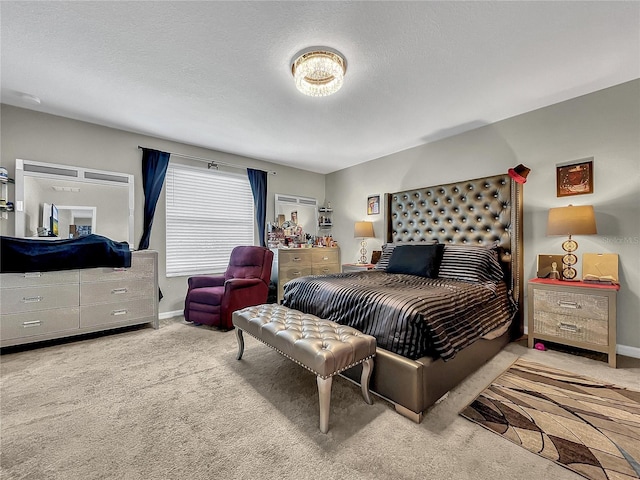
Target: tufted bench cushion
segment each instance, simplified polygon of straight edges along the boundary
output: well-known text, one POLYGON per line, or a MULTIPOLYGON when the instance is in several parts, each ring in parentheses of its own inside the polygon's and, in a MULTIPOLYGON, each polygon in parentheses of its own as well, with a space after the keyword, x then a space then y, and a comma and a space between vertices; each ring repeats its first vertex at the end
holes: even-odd
POLYGON ((376 349, 375 338, 352 328, 276 304, 267 304, 245 308, 234 312, 232 320, 235 327, 239 349, 237 359, 241 359, 244 348, 242 333, 244 331, 300 365, 311 371, 317 376, 320 400, 320 428, 325 434, 328 429, 328 412, 332 377, 337 374, 354 366, 364 362, 361 385, 364 398, 367 403, 372 403, 369 394, 368 385, 376 349))

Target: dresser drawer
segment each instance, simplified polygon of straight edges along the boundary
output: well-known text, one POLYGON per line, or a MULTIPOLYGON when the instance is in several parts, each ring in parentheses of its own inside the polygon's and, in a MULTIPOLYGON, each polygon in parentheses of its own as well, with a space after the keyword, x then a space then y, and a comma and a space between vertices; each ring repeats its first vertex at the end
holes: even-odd
POLYGON ((536 310, 534 313, 534 330, 535 334, 539 334, 552 336, 562 339, 572 340, 572 341, 604 346, 608 345, 608 332, 609 326, 607 320, 580 317, 536 310))
POLYGON ((0 274, 0 289, 9 288, 48 285, 77 284, 79 277, 79 270, 67 270, 65 271, 37 272, 17 273, 6 273, 0 274))
POLYGON ((7 314, 19 313, 44 310, 48 309, 77 306, 79 298, 79 289, 78 284, 70 284, 66 285, 51 285, 0 289, 0 314, 7 314))
POLYGON ((77 330, 79 327, 79 309, 77 306, 70 308, 62 308, 45 311, 11 314, 2 316, 0 322, 0 336, 3 342, 7 340, 22 338, 72 330, 77 330))
POLYGON ((133 320, 148 318, 149 322, 155 321, 155 311, 153 302, 148 299, 138 299, 125 302, 105 304, 87 305, 80 306, 80 328, 103 325, 126 323, 133 320))
POLYGON ((339 264, 322 264, 318 265, 314 264, 312 268, 312 275, 326 275, 336 273, 340 273, 341 268, 339 264))
POLYGON ((609 306, 607 297, 594 294, 584 294, 552 290, 534 289, 534 309, 536 312, 543 311, 555 314, 600 320, 606 322, 608 319, 609 306))
POLYGON ((306 266, 310 267, 312 258, 311 255, 311 249, 296 249, 292 250, 280 250, 278 259, 280 270, 278 271, 282 272, 284 268, 299 266, 301 267, 306 266))
POLYGON ((112 268, 102 267, 104 268, 93 268, 81 270, 80 277, 80 282, 100 282, 135 279, 154 279, 154 274, 155 262, 154 258, 150 256, 138 257, 134 255, 132 259, 132 266, 129 268, 118 267, 112 268))
POLYGON ((85 305, 99 303, 105 303, 122 302, 144 297, 150 298, 154 298, 154 282, 145 279, 139 280, 131 278, 107 282, 81 283, 80 288, 80 304, 85 305))
POLYGON ((339 253, 338 249, 332 248, 316 248, 312 250, 312 262, 314 266, 324 264, 339 264, 339 253))
POLYGON ((312 270, 311 266, 294 266, 286 268, 280 268, 280 280, 283 284, 292 279, 308 275, 312 275, 312 270))

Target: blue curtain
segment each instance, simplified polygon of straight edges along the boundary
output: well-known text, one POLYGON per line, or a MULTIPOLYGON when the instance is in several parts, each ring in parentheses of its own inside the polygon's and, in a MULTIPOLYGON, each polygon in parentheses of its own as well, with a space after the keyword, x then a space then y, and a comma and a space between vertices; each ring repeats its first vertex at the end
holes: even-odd
POLYGON ((148 249, 152 226, 158 199, 160 195, 165 178, 169 160, 170 154, 165 152, 144 148, 142 148, 143 152, 142 160, 143 188, 145 197, 143 234, 139 243, 138 250, 148 249))
POLYGON ((260 236, 260 246, 264 247, 266 246, 265 235, 266 211, 267 193, 267 172, 265 171, 258 170, 247 168, 247 172, 253 195, 255 208, 255 216, 259 234, 260 236))

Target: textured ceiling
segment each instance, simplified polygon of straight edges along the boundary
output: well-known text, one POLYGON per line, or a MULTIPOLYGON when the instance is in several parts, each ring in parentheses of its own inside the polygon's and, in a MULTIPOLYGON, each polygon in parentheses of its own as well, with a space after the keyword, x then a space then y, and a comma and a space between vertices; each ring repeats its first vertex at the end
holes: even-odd
POLYGON ((3 103, 323 173, 327 173, 640 77, 640 2, 293 2, 49 2, 1 1, 1 99, 3 103), (294 54, 304 48, 317 45, 333 47, 345 55, 348 64, 344 87, 332 97, 310 98, 296 91, 289 67, 294 54), (41 98, 40 106, 25 102, 21 92, 41 98))

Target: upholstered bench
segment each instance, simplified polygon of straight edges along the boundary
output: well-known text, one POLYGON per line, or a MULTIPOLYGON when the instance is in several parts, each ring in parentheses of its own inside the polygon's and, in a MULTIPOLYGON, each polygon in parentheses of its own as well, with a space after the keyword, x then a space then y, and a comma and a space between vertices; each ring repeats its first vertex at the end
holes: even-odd
POLYGON ((249 334, 315 374, 317 378, 320 410, 320 429, 322 433, 328 432, 331 389, 333 376, 363 362, 361 381, 362 394, 368 405, 372 403, 368 387, 376 351, 376 339, 351 327, 345 326, 276 304, 266 304, 247 308, 233 312, 232 320, 235 327, 238 344, 238 361, 242 358, 244 347, 243 331, 249 334))

